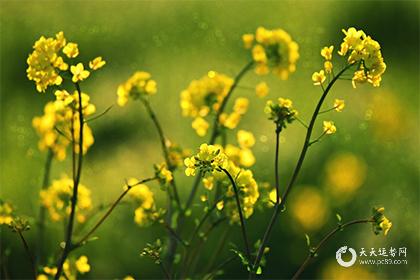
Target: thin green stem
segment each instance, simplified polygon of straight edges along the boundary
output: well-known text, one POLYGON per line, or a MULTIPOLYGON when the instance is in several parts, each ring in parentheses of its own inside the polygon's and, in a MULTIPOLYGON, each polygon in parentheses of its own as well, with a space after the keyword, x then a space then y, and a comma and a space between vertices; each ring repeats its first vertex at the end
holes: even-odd
POLYGON ((250 278, 253 278, 262 258, 264 249, 265 248, 272 231, 274 225, 277 219, 277 217, 280 211, 284 206, 286 202, 291 189, 292 189, 299 174, 309 146, 310 142, 310 138, 319 112, 324 101, 332 87, 342 74, 347 70, 355 64, 350 64, 344 68, 333 78, 324 91, 314 111, 310 122, 307 131, 304 143, 298 160, 291 178, 282 197, 280 204, 276 205, 274 208, 273 214, 264 234, 261 244, 258 250, 257 255, 252 268, 250 272, 250 278))
POLYGON ((122 193, 120 195, 111 206, 108 210, 98 221, 92 228, 89 232, 84 235, 77 243, 75 243, 72 249, 75 248, 82 246, 89 238, 100 226, 110 215, 116 207, 120 202, 132 188, 141 184, 155 180, 156 180, 156 177, 152 177, 150 178, 144 179, 134 184, 130 185, 127 184, 127 189, 122 193))
POLYGON ((91 122, 97 119, 98 119, 103 116, 107 113, 112 109, 113 105, 111 105, 107 108, 101 113, 97 115, 85 120, 85 123, 91 122))
POLYGON ((279 180, 279 141, 280 143, 279 139, 281 130, 281 125, 276 124, 276 140, 275 159, 274 167, 275 175, 275 179, 276 197, 276 204, 279 204, 280 202, 279 180))
POLYGON ((78 103, 79 123, 79 150, 76 173, 73 184, 73 192, 71 200, 71 208, 69 220, 66 232, 66 236, 65 245, 60 259, 57 266, 57 272, 54 279, 58 280, 62 273, 64 263, 67 257, 71 250, 72 244, 72 238, 74 223, 77 201, 78 193, 78 189, 80 181, 82 169, 83 155, 83 141, 84 123, 82 103, 82 96, 80 87, 78 83, 74 83, 78 94, 78 98, 79 104, 78 103))
POLYGON ((359 220, 355 220, 339 225, 331 231, 325 236, 322 239, 318 244, 317 246, 313 247, 307 257, 297 271, 292 278, 293 279, 298 279, 301 274, 305 269, 311 260, 315 257, 319 250, 323 247, 326 242, 330 239, 338 232, 349 226, 357 224, 359 224, 370 223, 374 221, 371 219, 363 219, 359 220))
POLYGON ((23 245, 26 252, 31 265, 31 267, 33 274, 35 280, 37 278, 37 274, 36 270, 35 261, 33 256, 25 239, 22 233, 22 231, 18 230, 17 231, 17 232, 21 240, 23 245))
MULTIPOLYGON (((38 239, 37 246, 36 259, 35 263, 38 264, 44 260, 42 259, 43 255, 44 238, 45 230, 46 208, 41 204, 40 207, 39 211, 38 232, 38 239)), ((41 189, 43 190, 44 189, 48 187, 50 179, 51 168, 53 157, 53 151, 50 149, 48 149, 44 167, 44 172, 41 189)))
POLYGON ((246 255, 249 261, 251 256, 249 243, 245 226, 245 220, 242 211, 242 209, 239 197, 239 193, 235 180, 227 170, 223 168, 220 169, 228 176, 228 177, 233 187, 235 195, 236 202, 238 210, 240 221, 242 234, 246 252, 246 255))

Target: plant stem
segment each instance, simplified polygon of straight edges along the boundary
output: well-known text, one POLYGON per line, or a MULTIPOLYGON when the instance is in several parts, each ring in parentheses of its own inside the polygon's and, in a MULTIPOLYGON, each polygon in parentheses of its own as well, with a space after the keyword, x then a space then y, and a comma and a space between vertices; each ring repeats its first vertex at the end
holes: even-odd
POLYGON ((76 174, 75 175, 73 185, 73 192, 71 200, 71 210, 68 224, 66 234, 66 239, 62 255, 58 263, 57 268, 57 272, 54 279, 58 280, 61 275, 63 269, 63 265, 67 257, 71 250, 72 245, 72 238, 76 208, 79 184, 81 176, 82 169, 83 155, 83 141, 84 123, 82 103, 82 96, 80 87, 78 83, 74 83, 78 94, 78 98, 79 104, 78 103, 79 123, 79 149, 76 174))
POLYGON ((163 262, 160 262, 159 264, 162 270, 162 271, 164 274, 166 278, 166 279, 170 280, 171 279, 171 275, 169 273, 163 262))
POLYGON ((276 197, 276 204, 279 204, 280 202, 279 180, 279 141, 280 143, 279 138, 281 130, 281 126, 277 124, 276 127, 276 141, 275 158, 275 162, 274 166, 275 170, 275 179, 276 197))
POLYGON ((154 177, 150 178, 144 179, 140 181, 133 185, 128 185, 126 190, 118 197, 108 210, 97 223, 93 226, 91 230, 81 238, 78 242, 74 244, 73 248, 76 248, 82 246, 89 238, 99 227, 110 215, 116 207, 120 202, 132 188, 138 185, 146 183, 156 179, 156 177, 154 177))
POLYGON ((30 261, 33 274, 35 280, 37 277, 37 275, 35 263, 33 256, 25 239, 22 233, 22 231, 18 230, 17 231, 18 235, 19 235, 24 247, 28 257, 29 261, 30 261))
POLYGON ((243 216, 242 209, 240 202, 238 189, 236 185, 235 181, 231 175, 226 169, 222 168, 221 169, 228 177, 231 182, 232 185, 235 193, 235 197, 239 215, 241 225, 241 229, 244 242, 246 251, 246 254, 249 261, 251 256, 250 249, 248 239, 245 226, 245 220, 243 216))
POLYGON ((310 122, 308 126, 306 135, 304 143, 298 160, 291 178, 282 197, 280 203, 275 206, 273 214, 264 234, 261 244, 258 250, 256 260, 255 258, 254 264, 250 272, 250 279, 255 275, 255 271, 258 267, 262 258, 264 249, 280 211, 284 206, 286 202, 288 195, 291 189, 294 185, 298 175, 300 171, 308 149, 313 128, 319 112, 324 101, 332 87, 341 75, 354 64, 349 64, 344 68, 333 78, 324 91, 314 111, 310 122))
POLYGON ((294 275, 292 279, 298 279, 301 274, 305 269, 309 263, 311 259, 313 259, 326 242, 338 232, 347 227, 353 225, 373 222, 373 220, 371 219, 363 219, 359 220, 354 220, 341 225, 339 225, 331 231, 319 242, 317 246, 313 247, 307 257, 294 275))
MULTIPOLYGON (((39 211, 38 232, 38 237, 36 257, 35 263, 38 264, 44 260, 42 260, 43 252, 43 245, 44 241, 45 225, 46 209, 41 203, 39 211)), ((50 175, 51 167, 53 156, 53 151, 50 149, 48 149, 44 169, 44 174, 41 188, 42 190, 48 187, 50 179, 50 175)))

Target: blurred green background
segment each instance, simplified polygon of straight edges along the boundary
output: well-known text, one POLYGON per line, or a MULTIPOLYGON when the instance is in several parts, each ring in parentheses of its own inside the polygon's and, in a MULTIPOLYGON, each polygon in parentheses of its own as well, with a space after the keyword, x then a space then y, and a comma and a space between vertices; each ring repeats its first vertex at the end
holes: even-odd
MULTIPOLYGON (((258 181, 273 182, 274 133, 272 125, 263 114, 264 100, 258 99, 253 91, 244 88, 255 86, 258 81, 266 81, 272 89, 267 98, 287 97, 292 99, 302 118, 308 120, 321 93, 319 88, 312 85, 311 73, 322 68, 321 47, 332 44, 338 47, 343 37, 341 29, 353 26, 362 29, 380 43, 387 68, 380 89, 366 85, 353 89, 349 80, 337 83, 326 103, 331 104, 334 98, 344 98, 347 105, 343 113, 320 116, 315 135, 321 131, 322 119, 334 119, 338 133, 311 148, 286 210, 280 217, 271 238, 265 278, 290 278, 306 255, 305 232, 316 242, 336 223, 335 213, 340 213, 345 221, 369 216, 372 205, 383 205, 394 226, 387 237, 374 236, 369 225, 356 226, 341 233, 328 244, 302 276, 309 278, 374 278, 413 279, 419 277, 419 187, 418 164, 419 124, 419 3, 415 1, 190 1, 0 1, 1 31, 0 39, 1 65, 1 147, 0 166, 1 199, 13 202, 19 215, 36 216, 38 212, 38 197, 46 154, 37 149, 38 138, 31 125, 32 117, 42 114, 44 104, 54 97, 52 93, 40 94, 36 92, 34 84, 26 78, 26 60, 34 42, 42 35, 51 36, 62 30, 69 41, 77 42, 81 51, 80 60, 88 60, 101 54, 108 63, 82 86, 100 111, 115 103, 117 86, 136 70, 150 71, 158 84, 158 93, 152 101, 168 137, 186 148, 194 149, 205 140, 195 135, 188 119, 180 117, 179 94, 191 81, 213 70, 234 76, 249 59, 250 53, 242 47, 241 34, 254 32, 258 26, 286 29, 300 46, 300 57, 296 72, 285 82, 273 76, 259 77, 252 73, 247 74, 234 96, 250 97, 250 109, 238 127, 254 132, 258 144, 253 148, 258 163, 252 168, 258 181), (335 250, 345 245, 355 248, 407 247, 407 265, 357 265, 350 269, 341 268, 335 261, 335 250), (336 180, 350 181, 338 186, 333 187, 336 180)), ((141 178, 152 174, 152 164, 162 161, 158 139, 153 126, 139 102, 132 102, 125 108, 115 107, 101 119, 92 123, 95 143, 87 155, 82 182, 92 189, 94 203, 111 202, 120 193, 125 178, 134 176, 141 178)), ((160 271, 150 260, 138 257, 145 244, 166 233, 159 226, 143 229, 133 224, 133 208, 122 206, 116 210, 108 221, 96 234, 101 238, 75 253, 88 255, 93 270, 85 278, 121 278, 128 274, 140 279, 161 277, 160 271)), ((283 133, 281 152, 281 180, 283 189, 289 179, 302 144, 305 131, 297 122, 283 133)), ((25 256, 18 239, 4 225, 1 229, 1 247, 13 249, 8 262, 10 275, 16 279, 30 276, 25 256)), ((260 238, 271 214, 270 210, 256 212, 248 222, 252 241, 260 238)), ((53 252, 62 238, 62 225, 49 223, 48 228, 48 245, 53 252)), ((219 229, 203 248, 201 264, 206 265, 223 231, 219 229)), ((236 259, 226 269, 225 278, 245 278, 247 273, 236 259)), ((187 197, 192 179, 177 173, 182 199, 187 197)), ((70 161, 53 163, 52 179, 70 170, 70 161)), ((229 235, 230 241, 242 246, 239 228, 235 227, 229 235)), ((232 254, 226 246, 218 258, 219 263, 232 254)), ((160 205, 164 207, 164 194, 155 188, 160 205)), ((35 239, 35 230, 26 234, 32 247, 35 239)), ((233 133, 228 137, 233 142, 235 137, 233 133)))

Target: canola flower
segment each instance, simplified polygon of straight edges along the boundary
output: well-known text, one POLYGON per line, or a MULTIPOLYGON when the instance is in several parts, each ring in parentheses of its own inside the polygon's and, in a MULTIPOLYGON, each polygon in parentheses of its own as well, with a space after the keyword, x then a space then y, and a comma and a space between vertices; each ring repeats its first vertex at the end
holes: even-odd
POLYGON ((9 225, 12 223, 13 219, 13 207, 11 203, 2 201, 0 199, 0 225, 5 224, 5 225, 9 225))
MULTIPOLYGON (((181 92, 180 108, 181 107, 183 116, 193 118, 192 126, 193 128, 199 136, 205 136, 209 127, 209 124, 206 117, 213 113, 218 111, 223 100, 230 90, 233 84, 233 79, 223 74, 214 71, 210 71, 204 76, 197 80, 193 80, 186 89, 181 92)), ((232 123, 237 123, 241 114, 237 112, 235 115, 229 116, 227 121, 232 128, 232 123)))
POLYGON ((384 214, 385 209, 384 207, 380 207, 378 208, 376 207, 372 209, 373 217, 372 216, 373 222, 372 224, 374 233, 377 235, 382 232, 386 236, 391 228, 392 227, 392 223, 384 214))
POLYGON ((184 160, 184 163, 187 168, 185 170, 185 174, 188 176, 196 176, 197 169, 203 176, 209 175, 215 172, 221 172, 221 168, 225 168, 228 162, 227 157, 221 150, 221 148, 213 145, 204 144, 201 145, 197 154, 184 160))
MULTIPOLYGON (((56 222, 61 221, 70 215, 70 202, 73 192, 73 180, 65 176, 60 179, 54 180, 51 185, 47 188, 40 191, 40 195, 41 203, 47 210, 52 221, 56 222)), ((79 223, 84 223, 86 220, 86 215, 92 208, 91 191, 87 187, 82 184, 79 184, 78 189, 78 201, 77 205, 76 218, 79 223)))
POLYGON ((168 185, 173 179, 173 175, 171 171, 169 170, 168 169, 166 163, 162 163, 160 164, 155 164, 154 167, 155 171, 155 175, 161 185, 168 185))
POLYGON ((293 107, 293 102, 289 99, 283 98, 279 98, 275 104, 272 100, 267 101, 264 111, 267 116, 269 120, 273 120, 275 122, 279 129, 286 128, 287 124, 291 123, 295 120, 298 113, 293 107))
POLYGON ((235 129, 238 125, 243 115, 247 112, 249 104, 249 100, 248 99, 243 97, 238 97, 235 101, 233 108, 233 113, 232 111, 229 115, 228 113, 224 113, 220 114, 219 121, 222 126, 229 129, 235 129))
MULTIPOLYGON (((26 71, 28 79, 34 81, 38 92, 45 92, 49 86, 60 86, 64 79, 63 72, 69 71, 72 76, 72 82, 75 83, 82 81, 89 77, 90 73, 89 71, 84 69, 83 63, 79 62, 75 65, 69 65, 69 61, 66 62, 66 59, 73 59, 77 58, 80 52, 77 43, 69 42, 68 44, 63 32, 59 32, 53 37, 47 37, 42 36, 37 40, 33 46, 33 52, 28 57, 27 61, 28 67, 26 71)), ((105 63, 101 57, 93 60, 93 62, 91 69, 96 70, 102 67, 105 63)))
MULTIPOLYGON (((369 83, 376 87, 380 86, 382 76, 386 70, 386 66, 382 54, 380 44, 362 31, 352 27, 346 29, 341 29, 345 36, 338 52, 339 55, 346 58, 349 65, 356 65, 355 69, 353 73, 352 81, 352 85, 355 89, 358 84, 369 83)), ((321 56, 325 59, 324 64, 324 69, 313 73, 312 78, 314 85, 322 85, 326 79, 325 73, 329 75, 333 74, 333 62, 332 64, 334 46, 321 48, 321 56)))
POLYGON ((340 99, 335 99, 334 101, 333 108, 338 112, 342 112, 344 110, 345 106, 345 101, 340 99))
MULTIPOLYGON (((78 109, 79 105, 78 95, 77 91, 71 94, 65 90, 57 90, 55 93, 56 97, 55 101, 48 102, 45 106, 43 115, 32 118, 32 124, 40 138, 38 145, 39 149, 42 150, 51 149, 58 160, 64 160, 66 157, 66 148, 70 145, 73 134, 76 144, 79 140, 80 126, 78 109)), ((83 127, 84 132, 83 143, 83 153, 87 152, 94 142, 94 138, 90 127, 85 123, 83 127)), ((83 115, 86 116, 92 115, 96 111, 96 107, 90 103, 90 98, 86 93, 81 93, 82 97, 82 105, 83 115)), ((75 144, 75 149, 76 153, 79 153, 79 146, 75 144)))
POLYGON ((128 80, 118 86, 117 93, 118 98, 117 102, 120 107, 125 106, 130 98, 136 100, 142 97, 149 96, 156 94, 157 90, 157 84, 155 80, 153 80, 151 74, 147 72, 142 71, 138 71, 131 75, 128 80))
MULTIPOLYGON (((76 280, 79 273, 80 274, 86 274, 91 270, 91 266, 88 262, 88 256, 83 255, 76 259, 68 259, 64 262, 63 267, 63 275, 59 276, 59 280, 76 280)), ((37 276, 36 280, 45 280, 54 279, 57 272, 57 267, 44 266, 41 273, 37 276)))
POLYGON ((257 97, 262 98, 266 97, 268 94, 270 89, 269 88, 266 82, 261 82, 256 85, 256 93, 257 97))
POLYGON ((158 218, 158 212, 156 211, 156 207, 155 203, 154 194, 146 184, 136 185, 140 181, 135 178, 131 178, 127 180, 127 185, 124 186, 124 190, 125 189, 134 184, 135 186, 131 188, 128 194, 131 199, 137 208, 135 209, 134 214, 134 220, 136 224, 142 227, 150 225, 153 222, 158 218))
POLYGON ((252 57, 255 64, 255 70, 256 74, 261 75, 267 74, 271 71, 281 79, 284 80, 288 79, 290 73, 296 72, 296 63, 299 58, 299 49, 298 45, 284 29, 276 29, 270 30, 263 27, 259 27, 254 34, 244 34, 242 37, 244 44, 244 48, 252 50, 252 57))
POLYGON ((328 135, 336 133, 337 130, 336 127, 332 121, 325 121, 324 120, 323 125, 324 134, 327 134, 328 135))

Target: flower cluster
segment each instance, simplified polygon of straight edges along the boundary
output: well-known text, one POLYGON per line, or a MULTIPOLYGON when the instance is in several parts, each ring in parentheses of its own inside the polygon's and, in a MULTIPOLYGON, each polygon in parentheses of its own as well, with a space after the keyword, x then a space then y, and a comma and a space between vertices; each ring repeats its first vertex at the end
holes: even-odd
POLYGON ((392 226, 392 222, 386 217, 385 218, 384 211, 385 211, 384 207, 376 208, 376 207, 372 209, 373 229, 374 232, 377 236, 381 231, 385 235, 387 235, 392 226))
POLYGON ((182 167, 184 164, 184 160, 191 155, 191 151, 187 149, 182 149, 179 145, 172 143, 170 143, 166 146, 168 146, 168 152, 169 166, 169 170, 173 170, 178 167, 182 167))
MULTIPOLYGON (((64 262, 63 267, 63 274, 65 275, 60 276, 59 280, 76 280, 79 273, 80 274, 84 274, 90 271, 91 267, 88 261, 88 257, 83 255, 76 259, 68 259, 64 262)), ((57 268, 55 267, 44 266, 42 269, 42 273, 38 274, 36 280, 43 280, 54 279, 57 272, 57 268)))
POLYGON ((127 103, 129 98, 136 100, 143 96, 147 96, 154 95, 157 91, 157 85, 156 81, 151 78, 151 74, 147 72, 141 71, 137 71, 126 81, 118 86, 117 93, 118 98, 117 102, 119 106, 125 106, 127 103))
POLYGON ((293 107, 293 102, 289 99, 283 98, 279 98, 277 103, 275 103, 271 100, 267 101, 264 111, 268 117, 268 119, 273 120, 276 124, 279 129, 286 128, 287 124, 291 123, 295 120, 298 113, 293 107))
POLYGON ((204 76, 197 80, 193 80, 186 89, 181 92, 181 97, 180 104, 183 116, 194 118, 192 126, 199 136, 204 136, 207 132, 209 125, 205 118, 207 116, 213 112, 217 112, 223 100, 230 90, 233 84, 233 79, 223 74, 218 73, 214 71, 210 71, 204 76))
POLYGON ((134 216, 134 222, 140 226, 146 226, 152 223, 158 218, 158 214, 156 210, 155 202, 153 193, 147 185, 143 184, 138 184, 138 180, 135 178, 131 178, 127 180, 127 185, 124 186, 125 189, 130 188, 129 193, 130 198, 132 199, 135 204, 137 208, 135 209, 134 216))
MULTIPOLYGON (((78 109, 79 105, 78 94, 76 91, 72 95, 65 90, 57 90, 55 93, 56 97, 55 101, 48 102, 45 106, 44 111, 44 115, 35 117, 32 121, 32 124, 40 138, 38 145, 40 150, 51 149, 58 160, 64 160, 66 156, 66 149, 73 139, 76 144, 79 140, 80 136, 80 126, 78 109)), ((85 123, 83 127, 83 153, 86 153, 89 148, 94 142, 93 134, 89 126, 85 123)), ((95 106, 90 103, 90 98, 86 93, 81 93, 82 97, 82 111, 84 116, 92 115, 96 110, 95 106)), ((76 153, 79 153, 79 146, 75 144, 75 149, 76 153)))
POLYGON ((250 167, 255 164, 255 157, 251 149, 255 144, 255 139, 254 135, 250 132, 243 130, 239 130, 237 133, 237 140, 239 147, 228 143, 224 149, 224 152, 231 161, 237 166, 250 167))
POLYGON ((236 128, 240 121, 243 115, 247 112, 249 103, 249 99, 242 97, 238 97, 235 101, 233 108, 233 112, 229 113, 231 114, 226 113, 222 113, 219 118, 219 123, 224 127, 229 129, 233 129, 236 128))
POLYGON ((255 34, 245 34, 242 38, 246 49, 252 49, 252 56, 256 65, 255 72, 259 75, 267 74, 271 70, 275 74, 280 77, 280 79, 285 80, 288 78, 289 74, 295 72, 296 68, 296 63, 299 57, 298 45, 287 32, 282 29, 269 30, 259 26, 255 34))
POLYGON ((173 179, 172 171, 168 170, 166 163, 162 163, 160 164, 155 164, 154 166, 156 179, 157 177, 159 182, 162 186, 168 185, 173 179))
MULTIPOLYGON (((355 84, 368 82, 369 83, 376 87, 380 86, 381 79, 386 69, 386 65, 382 56, 380 44, 369 36, 367 36, 362 30, 358 30, 352 27, 347 30, 342 30, 345 36, 338 52, 339 56, 347 57, 347 61, 349 65, 356 65, 356 69, 353 74, 352 81, 353 88, 357 86, 355 84)), ((312 78, 314 85, 322 85, 326 79, 326 74, 333 74, 333 64, 332 62, 334 46, 332 46, 321 48, 321 56, 325 59, 324 64, 324 69, 313 73, 312 78)))
POLYGON ((13 207, 10 203, 6 202, 0 200, 0 225, 5 224, 5 225, 9 225, 13 220, 13 207))
POLYGON ((203 144, 199 147, 199 152, 195 155, 189 158, 185 159, 184 163, 186 167, 185 174, 188 176, 195 176, 197 169, 204 176, 210 175, 216 171, 221 171, 221 168, 225 168, 227 165, 227 156, 223 153, 221 148, 213 145, 203 144))
MULTIPOLYGON (((73 180, 67 177, 63 176, 61 179, 53 181, 51 186, 45 189, 40 191, 40 197, 42 205, 46 208, 49 214, 52 221, 60 221, 64 219, 69 216, 71 210, 70 205, 71 198, 73 193, 73 180)), ((79 183, 78 190, 78 201, 77 205, 76 218, 78 222, 83 223, 86 221, 86 215, 88 211, 92 209, 91 191, 85 186, 79 183)))
MULTIPOLYGON (((69 63, 65 63, 65 58, 72 59, 76 58, 79 54, 78 44, 70 42, 68 44, 63 32, 59 32, 53 37, 46 38, 42 36, 35 43, 33 47, 33 51, 29 56, 27 60, 28 67, 26 71, 28 79, 35 81, 37 92, 45 92, 49 86, 57 86, 62 84, 63 80, 62 72, 65 72, 69 70, 69 63)), ((73 76, 72 81, 76 83, 85 79, 90 75, 89 71, 84 69, 83 63, 79 63, 76 65, 70 65, 70 72, 73 76)), ((97 57, 90 62, 89 65, 92 70, 97 70, 105 65, 105 61, 102 60, 102 57, 97 57)))

